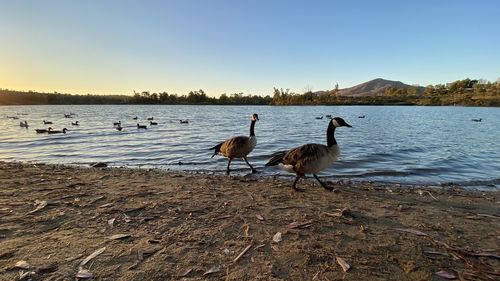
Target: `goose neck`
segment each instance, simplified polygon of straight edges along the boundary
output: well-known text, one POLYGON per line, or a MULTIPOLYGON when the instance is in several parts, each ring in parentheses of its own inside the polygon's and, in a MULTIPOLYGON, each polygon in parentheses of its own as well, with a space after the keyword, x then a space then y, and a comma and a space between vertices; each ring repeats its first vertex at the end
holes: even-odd
POLYGON ((253 120, 251 121, 250 130, 250 136, 255 136, 254 129, 256 121, 257 120, 253 120))
POLYGON ((330 123, 327 130, 327 146, 330 147, 331 147, 337 144, 334 133, 335 133, 335 127, 331 121, 330 123))

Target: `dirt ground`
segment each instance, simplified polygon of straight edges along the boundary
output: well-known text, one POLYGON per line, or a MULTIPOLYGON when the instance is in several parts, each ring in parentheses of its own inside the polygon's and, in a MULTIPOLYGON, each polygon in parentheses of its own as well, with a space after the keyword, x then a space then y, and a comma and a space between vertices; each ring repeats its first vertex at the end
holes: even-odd
POLYGON ((227 176, 112 168, 89 168, 0 162, 0 280, 75 280, 77 275, 95 280, 383 280, 500 280, 500 192, 468 192, 456 187, 437 189, 333 183, 336 192, 326 191, 311 179, 299 183, 307 192, 295 192, 290 187, 292 180, 246 176, 227 176))

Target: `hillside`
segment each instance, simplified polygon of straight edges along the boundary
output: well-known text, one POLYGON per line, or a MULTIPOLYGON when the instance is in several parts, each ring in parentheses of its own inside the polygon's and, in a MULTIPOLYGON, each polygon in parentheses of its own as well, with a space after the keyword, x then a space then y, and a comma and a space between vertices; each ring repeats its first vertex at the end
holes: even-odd
MULTIPOLYGON (((383 94, 387 88, 404 89, 408 89, 414 87, 410 85, 403 83, 399 81, 392 81, 379 78, 348 88, 340 89, 340 95, 345 96, 359 97, 360 96, 373 96, 379 94, 383 94)), ((420 95, 424 92, 424 87, 418 87, 420 95)))

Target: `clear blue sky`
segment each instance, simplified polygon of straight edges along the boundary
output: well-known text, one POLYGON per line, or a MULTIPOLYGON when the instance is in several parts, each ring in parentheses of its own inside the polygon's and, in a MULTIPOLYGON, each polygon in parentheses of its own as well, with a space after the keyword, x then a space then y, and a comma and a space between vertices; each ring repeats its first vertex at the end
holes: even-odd
POLYGON ((443 83, 465 78, 482 78, 494 81, 500 77, 500 1, 425 0, 421 1, 361 1, 201 0, 154 1, 60 0, 0 0, 0 88, 80 93, 113 94, 131 94, 133 90, 166 91, 170 93, 185 94, 191 90, 204 89, 209 95, 216 96, 225 93, 271 94, 273 86, 287 88, 295 91, 331 89, 337 81, 342 89, 377 77, 423 85, 443 83))

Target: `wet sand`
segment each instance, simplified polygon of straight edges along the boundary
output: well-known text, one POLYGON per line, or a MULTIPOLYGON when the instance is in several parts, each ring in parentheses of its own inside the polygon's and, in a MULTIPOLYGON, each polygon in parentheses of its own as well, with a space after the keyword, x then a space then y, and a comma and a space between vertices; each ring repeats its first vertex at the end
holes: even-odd
POLYGON ((336 192, 328 192, 312 180, 299 182, 306 192, 295 192, 290 187, 292 180, 243 176, 207 175, 119 168, 89 168, 0 162, 0 280, 75 280, 75 275, 93 276, 93 280, 365 280, 442 280, 446 277, 467 280, 500 280, 500 192, 471 192, 453 186, 439 189, 333 183, 336 192))

